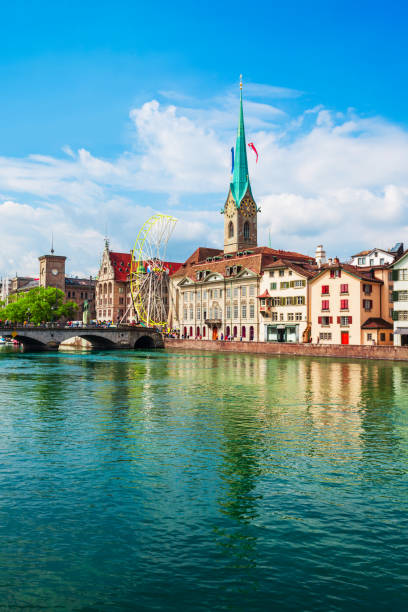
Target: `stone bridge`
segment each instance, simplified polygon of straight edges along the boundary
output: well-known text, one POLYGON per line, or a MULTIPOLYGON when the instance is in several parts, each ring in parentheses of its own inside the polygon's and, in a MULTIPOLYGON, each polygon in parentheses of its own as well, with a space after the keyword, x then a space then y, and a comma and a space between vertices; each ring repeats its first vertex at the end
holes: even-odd
POLYGON ((0 337, 9 338, 15 338, 27 350, 56 350, 63 341, 76 337, 89 341, 94 349, 128 349, 151 348, 164 348, 163 335, 159 332, 150 328, 130 326, 124 326, 108 328, 94 327, 82 327, 76 328, 68 327, 46 326, 37 327, 12 326, 8 327, 0 327, 0 337))

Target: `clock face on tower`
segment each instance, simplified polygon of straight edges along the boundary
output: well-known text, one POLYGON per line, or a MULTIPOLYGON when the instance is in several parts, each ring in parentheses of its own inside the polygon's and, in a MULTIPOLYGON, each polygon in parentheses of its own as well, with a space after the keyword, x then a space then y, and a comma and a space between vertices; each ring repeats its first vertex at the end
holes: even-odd
POLYGON ((51 269, 53 270, 51 271, 54 276, 57 276, 59 272, 58 273, 58 269, 54 268, 55 269, 51 269))
POLYGON ((242 215, 246 217, 251 217, 255 215, 256 213, 256 205, 254 201, 250 198, 249 197, 245 197, 241 202, 241 207, 240 205, 242 215))
POLYGON ((236 207, 234 199, 231 197, 230 197, 227 202, 225 206, 225 213, 229 218, 233 217, 234 214, 236 210, 236 207))

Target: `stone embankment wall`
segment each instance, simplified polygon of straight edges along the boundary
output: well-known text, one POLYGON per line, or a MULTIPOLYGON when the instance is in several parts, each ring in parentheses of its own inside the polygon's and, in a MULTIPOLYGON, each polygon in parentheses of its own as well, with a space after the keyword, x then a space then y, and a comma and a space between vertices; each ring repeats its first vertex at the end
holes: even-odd
POLYGON ((386 346, 335 345, 288 343, 244 342, 238 342, 199 340, 188 340, 165 338, 165 348, 204 351, 263 354, 268 355, 284 355, 324 357, 372 359, 408 361, 408 347, 386 346))

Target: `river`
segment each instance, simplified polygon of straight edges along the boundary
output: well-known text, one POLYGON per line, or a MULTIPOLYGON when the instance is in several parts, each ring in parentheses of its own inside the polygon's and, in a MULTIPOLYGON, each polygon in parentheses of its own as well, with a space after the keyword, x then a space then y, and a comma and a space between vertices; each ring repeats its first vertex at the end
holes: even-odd
POLYGON ((150 352, 30 353, 0 351, 0 609, 10 610, 280 610, 354 610, 407 609, 408 601, 407 453, 408 449, 408 364, 396 363, 202 353, 150 352))

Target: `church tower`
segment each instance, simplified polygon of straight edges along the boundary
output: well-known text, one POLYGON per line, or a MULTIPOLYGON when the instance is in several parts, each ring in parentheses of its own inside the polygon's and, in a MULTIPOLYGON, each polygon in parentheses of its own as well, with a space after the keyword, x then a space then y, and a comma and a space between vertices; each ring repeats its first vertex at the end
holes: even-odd
POLYGON ((224 208, 224 253, 233 253, 257 246, 257 215, 258 209, 253 198, 249 179, 244 124, 242 97, 242 79, 240 85, 240 110, 235 152, 235 160, 232 179, 227 199, 224 208))

